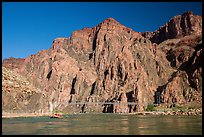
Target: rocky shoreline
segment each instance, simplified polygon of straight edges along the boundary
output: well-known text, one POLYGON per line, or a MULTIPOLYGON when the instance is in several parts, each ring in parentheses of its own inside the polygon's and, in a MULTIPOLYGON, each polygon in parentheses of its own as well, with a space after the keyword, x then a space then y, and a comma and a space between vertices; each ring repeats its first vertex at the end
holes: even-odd
MULTIPOLYGON (((179 111, 145 111, 141 112, 127 113, 114 113, 117 114, 123 114, 138 115, 180 115, 193 116, 191 115, 197 116, 201 116, 202 114, 202 109, 191 109, 187 111, 177 110, 179 111)), ((2 118, 8 118, 23 117, 35 117, 46 116, 50 116, 53 114, 49 113, 42 113, 44 114, 36 113, 5 113, 7 114, 2 114, 2 118)), ((72 113, 75 114, 79 114, 77 113, 72 113)), ((81 112, 80 114, 82 114, 81 112)))
POLYGON ((185 111, 187 112, 179 111, 169 111, 163 112, 159 111, 145 112, 139 112, 131 113, 129 114, 144 115, 188 115, 186 116, 195 115, 202 115, 202 110, 198 109, 194 109, 196 110, 185 111))

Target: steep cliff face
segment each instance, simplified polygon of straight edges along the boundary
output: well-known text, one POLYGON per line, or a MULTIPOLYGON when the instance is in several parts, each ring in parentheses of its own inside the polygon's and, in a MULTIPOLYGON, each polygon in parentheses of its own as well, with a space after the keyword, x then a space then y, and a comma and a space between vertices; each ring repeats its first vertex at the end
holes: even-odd
MULTIPOLYGON (((175 43, 174 48, 169 46, 170 41, 164 42, 159 45, 153 43, 147 38, 129 28, 127 28, 112 18, 108 18, 94 28, 86 28, 73 32, 71 37, 67 38, 58 38, 54 40, 51 48, 47 50, 43 50, 34 55, 29 56, 22 62, 21 67, 17 66, 10 68, 27 78, 32 85, 46 95, 48 104, 45 104, 45 108, 49 108, 49 111, 59 110, 72 113, 75 112, 101 112, 126 113, 138 111, 144 111, 148 104, 155 104, 155 93, 160 92, 162 103, 166 104, 182 103, 188 100, 190 102, 192 97, 189 96, 197 94, 194 98, 201 102, 200 82, 202 79, 195 85, 193 81, 197 81, 200 77, 202 70, 200 66, 196 65, 196 69, 190 70, 182 69, 182 65, 194 66, 195 62, 199 63, 201 60, 200 53, 202 53, 202 49, 197 50, 195 44, 199 41, 197 37, 193 39, 193 46, 189 46, 185 45, 186 39, 180 40, 181 45, 188 48, 188 52, 184 53, 186 58, 183 58, 175 43), (176 57, 181 63, 175 66, 173 63, 176 57), (182 88, 176 90, 175 83, 182 88), (170 102, 175 95, 178 99, 170 102), (190 87, 186 92, 186 86, 190 87), (114 104, 103 104, 109 102, 114 104), (127 102, 132 104, 127 105, 127 102), (79 102, 79 104, 73 104, 79 102), (172 57, 171 55, 177 56, 172 57)), ((9 66, 8 60, 3 66, 9 66)))
POLYGON ((147 32, 141 33, 144 37, 148 38, 152 41, 151 42, 159 44, 160 43, 168 39, 176 38, 180 38, 184 36, 193 35, 201 35, 202 33, 202 17, 197 15, 195 15, 190 11, 188 11, 181 15, 178 15, 174 17, 168 22, 162 26, 157 30, 154 32, 147 32))
POLYGON ((202 45, 200 42, 195 48, 193 53, 189 58, 187 61, 183 62, 177 70, 173 73, 171 77, 166 84, 163 85, 158 88, 160 93, 161 93, 162 102, 167 104, 167 106, 170 106, 174 104, 180 104, 184 105, 196 102, 197 106, 202 106, 202 70, 201 59, 202 49, 202 45))

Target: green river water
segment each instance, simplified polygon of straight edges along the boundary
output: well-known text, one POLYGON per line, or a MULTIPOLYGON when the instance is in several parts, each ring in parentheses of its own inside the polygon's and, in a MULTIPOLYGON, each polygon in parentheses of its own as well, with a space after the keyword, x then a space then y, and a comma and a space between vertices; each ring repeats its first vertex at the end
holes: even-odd
POLYGON ((11 134, 20 135, 24 134, 29 135, 202 135, 202 116, 174 116, 152 115, 138 115, 118 114, 114 114, 110 113, 106 114, 75 114, 65 115, 63 119, 58 119, 46 117, 36 117, 2 118, 2 135, 11 134))

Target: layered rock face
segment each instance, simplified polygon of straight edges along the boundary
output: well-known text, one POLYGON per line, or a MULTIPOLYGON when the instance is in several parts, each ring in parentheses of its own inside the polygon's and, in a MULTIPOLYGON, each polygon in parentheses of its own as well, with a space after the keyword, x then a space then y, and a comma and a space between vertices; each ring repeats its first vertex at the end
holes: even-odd
POLYGON ((148 38, 152 41, 151 42, 159 44, 165 40, 175 38, 180 38, 184 36, 193 35, 201 35, 202 33, 202 17, 197 15, 195 15, 190 11, 188 11, 181 15, 178 15, 174 17, 167 23, 162 26, 157 30, 154 32, 147 32, 141 33, 144 37, 148 38))
MULTIPOLYGON (((200 63, 202 50, 201 46, 202 42, 198 36, 192 36, 189 33, 191 39, 184 37, 170 41, 165 41, 158 45, 152 43, 150 37, 144 38, 141 33, 138 33, 129 28, 127 28, 112 18, 108 18, 94 28, 86 28, 73 32, 71 37, 67 38, 58 38, 54 40, 51 48, 47 50, 43 50, 34 55, 29 56, 23 61, 21 66, 15 65, 11 68, 21 75, 27 78, 30 83, 43 94, 47 96, 47 103, 43 103, 50 112, 57 110, 72 113, 98 112, 111 113, 123 113, 140 112, 145 110, 148 104, 159 103, 155 101, 155 94, 159 93, 161 99, 161 103, 168 105, 177 104, 183 104, 194 101, 201 103, 202 97, 201 91, 202 85, 201 86, 202 79, 201 75, 202 71, 200 63), (185 48, 182 53, 179 49, 185 48), (175 64, 176 61, 180 63, 175 64)), ((3 66, 10 66, 7 60, 7 63, 3 62, 3 66)), ((191 28, 197 28, 193 23, 191 28)), ((203 29, 199 30, 199 36, 203 29)))

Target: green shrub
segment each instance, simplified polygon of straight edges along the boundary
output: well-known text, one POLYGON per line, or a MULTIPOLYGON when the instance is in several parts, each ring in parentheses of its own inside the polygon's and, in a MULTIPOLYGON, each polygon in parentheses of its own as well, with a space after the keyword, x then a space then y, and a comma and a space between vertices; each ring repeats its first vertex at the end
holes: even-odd
POLYGON ((155 111, 155 107, 154 104, 148 104, 146 110, 147 111, 155 111))
POLYGON ((171 109, 174 111, 180 111, 185 112, 186 111, 186 107, 185 106, 181 106, 177 105, 171 109))

